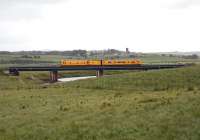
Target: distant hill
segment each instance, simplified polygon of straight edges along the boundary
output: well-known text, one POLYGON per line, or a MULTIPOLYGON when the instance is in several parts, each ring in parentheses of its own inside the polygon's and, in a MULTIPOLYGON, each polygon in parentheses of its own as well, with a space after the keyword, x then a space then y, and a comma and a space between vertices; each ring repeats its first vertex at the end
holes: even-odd
POLYGON ((200 51, 186 52, 178 52, 180 51, 172 52, 168 52, 144 53, 130 52, 126 53, 125 51, 122 51, 114 49, 108 49, 106 50, 94 50, 90 51, 84 50, 79 50, 63 51, 59 51, 53 50, 55 51, 50 50, 32 51, 22 51, 14 52, 4 51, 0 51, 0 56, 1 54, 8 55, 34 55, 32 56, 41 55, 54 55, 67 56, 70 58, 99 58, 97 59, 106 58, 116 59, 121 58, 134 58, 149 55, 170 55, 179 56, 196 55, 200 56, 200 51))
POLYGON ((200 51, 184 52, 180 52, 176 51, 177 52, 160 52, 156 54, 166 54, 179 55, 191 55, 195 54, 199 56, 200 56, 200 51))

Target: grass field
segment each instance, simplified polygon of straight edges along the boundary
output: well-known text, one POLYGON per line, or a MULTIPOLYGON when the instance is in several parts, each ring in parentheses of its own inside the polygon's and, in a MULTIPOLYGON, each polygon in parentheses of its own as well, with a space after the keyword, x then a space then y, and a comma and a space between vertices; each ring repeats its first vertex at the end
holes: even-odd
POLYGON ((145 63, 148 64, 161 64, 166 63, 164 64, 171 63, 199 63, 199 59, 186 59, 179 57, 176 56, 172 57, 168 56, 164 56, 152 54, 148 54, 143 56, 142 56, 137 59, 139 59, 145 63))
MULTIPOLYGON (((11 77, 6 75, 0 71, 0 139, 5 140, 87 140, 178 140, 200 140, 200 65, 186 68, 157 71, 138 72, 114 73, 112 71, 110 76, 97 79, 92 79, 76 81, 72 82, 47 85, 48 73, 24 73, 19 77, 11 77)), ((68 76, 70 73, 64 73, 63 75, 68 76)))

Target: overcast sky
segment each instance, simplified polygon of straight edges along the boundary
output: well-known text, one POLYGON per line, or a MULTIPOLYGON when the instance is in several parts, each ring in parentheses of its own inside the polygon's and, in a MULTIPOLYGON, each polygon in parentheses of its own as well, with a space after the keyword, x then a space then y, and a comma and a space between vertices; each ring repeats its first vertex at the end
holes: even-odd
POLYGON ((184 51, 200 51, 200 0, 0 0, 0 51, 39 50, 71 50, 76 49, 99 50, 110 48, 124 50, 127 46, 131 51, 144 52, 184 51))

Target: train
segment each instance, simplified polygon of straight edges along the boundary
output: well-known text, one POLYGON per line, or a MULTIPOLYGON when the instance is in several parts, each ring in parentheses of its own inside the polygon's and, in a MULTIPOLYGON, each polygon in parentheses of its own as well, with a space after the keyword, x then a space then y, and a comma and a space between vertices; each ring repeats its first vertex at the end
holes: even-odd
POLYGON ((141 65, 142 63, 142 61, 134 59, 135 60, 61 60, 60 66, 61 65, 62 67, 69 66, 115 66, 120 65, 118 66, 125 65, 141 65))

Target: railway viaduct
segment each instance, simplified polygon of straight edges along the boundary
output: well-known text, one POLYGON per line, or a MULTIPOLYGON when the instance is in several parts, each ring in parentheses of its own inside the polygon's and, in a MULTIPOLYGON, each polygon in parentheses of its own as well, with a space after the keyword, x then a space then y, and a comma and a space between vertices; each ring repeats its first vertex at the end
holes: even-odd
POLYGON ((9 74, 12 75, 17 76, 21 73, 19 72, 30 71, 45 71, 50 72, 50 81, 52 82, 56 82, 58 79, 58 72, 61 71, 67 71, 84 70, 89 70, 96 71, 96 76, 98 77, 102 77, 105 70, 156 70, 161 69, 178 68, 192 65, 190 64, 171 64, 153 65, 148 65, 142 64, 144 65, 130 65, 112 66, 67 66, 63 67, 59 66, 54 66, 40 67, 42 66, 36 67, 38 66, 30 67, 10 67, 9 70, 9 74))

